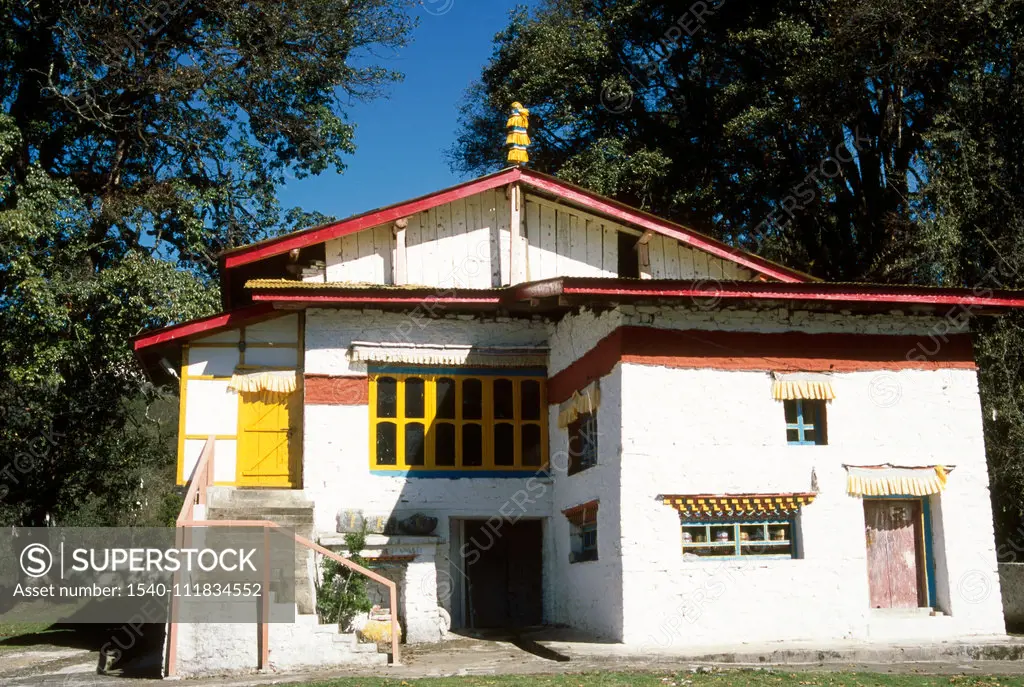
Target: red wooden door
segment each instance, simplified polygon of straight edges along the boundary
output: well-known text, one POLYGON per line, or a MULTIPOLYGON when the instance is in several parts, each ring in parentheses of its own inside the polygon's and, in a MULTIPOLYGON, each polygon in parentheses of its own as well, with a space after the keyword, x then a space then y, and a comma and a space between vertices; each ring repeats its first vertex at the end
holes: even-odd
POLYGON ((921 538, 920 525, 920 502, 913 500, 864 500, 870 599, 871 608, 915 608, 926 604, 922 598, 920 547, 921 538))

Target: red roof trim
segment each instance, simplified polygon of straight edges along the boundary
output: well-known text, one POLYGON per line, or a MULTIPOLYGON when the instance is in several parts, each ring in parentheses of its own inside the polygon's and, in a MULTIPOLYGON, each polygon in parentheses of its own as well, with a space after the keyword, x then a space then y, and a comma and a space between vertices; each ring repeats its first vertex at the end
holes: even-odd
POLYGON ((196 336, 196 335, 213 333, 217 330, 241 325, 254 319, 264 317, 275 312, 272 304, 260 304, 183 323, 144 333, 135 337, 133 347, 136 352, 154 346, 196 336))
POLYGON ((431 194, 359 215, 337 222, 313 228, 230 250, 221 255, 223 267, 229 269, 254 262, 269 257, 350 234, 388 222, 403 218, 440 205, 517 181, 521 175, 520 168, 511 168, 431 194))
POLYGON ((814 280, 811 276, 771 262, 751 253, 737 249, 698 233, 691 229, 668 221, 546 175, 524 168, 522 179, 523 184, 557 195, 570 201, 627 223, 651 230, 726 260, 739 264, 758 273, 785 282, 801 282, 814 280))
MULTIPOLYGON (((891 303, 895 304, 962 305, 1005 307, 1024 307, 1024 292, 962 289, 902 286, 813 283, 724 282, 715 280, 681 281, 633 281, 565 278, 561 280, 560 294, 608 297, 632 296, 637 297, 675 298, 696 297, 704 299, 729 298, 775 299, 891 303)), ((531 297, 530 284, 516 294, 523 298, 531 297)), ((543 294, 548 295, 551 287, 540 282, 543 294)))
POLYGON ((295 293, 255 292, 252 296, 254 301, 268 303, 349 304, 353 303, 366 304, 471 304, 498 305, 501 301, 500 296, 440 296, 433 293, 422 295, 412 295, 393 292, 360 290, 355 292, 327 294, 321 293, 295 293))

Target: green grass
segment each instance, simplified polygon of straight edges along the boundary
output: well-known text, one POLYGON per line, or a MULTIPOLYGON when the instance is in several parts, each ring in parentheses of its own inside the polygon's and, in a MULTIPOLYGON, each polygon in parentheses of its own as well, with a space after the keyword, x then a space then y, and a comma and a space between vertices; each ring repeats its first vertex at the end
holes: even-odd
POLYGON ((539 685, 551 687, 744 687, 780 687, 799 686, 822 687, 992 687, 1024 687, 1024 677, 942 675, 938 676, 843 673, 792 673, 776 669, 774 673, 745 670, 724 671, 711 674, 614 672, 549 675, 493 676, 392 680, 370 678, 348 678, 307 684, 303 687, 514 687, 539 685))
POLYGON ((25 648, 21 643, 8 641, 21 637, 25 637, 42 634, 50 628, 50 623, 0 623, 0 650, 15 648, 25 648))

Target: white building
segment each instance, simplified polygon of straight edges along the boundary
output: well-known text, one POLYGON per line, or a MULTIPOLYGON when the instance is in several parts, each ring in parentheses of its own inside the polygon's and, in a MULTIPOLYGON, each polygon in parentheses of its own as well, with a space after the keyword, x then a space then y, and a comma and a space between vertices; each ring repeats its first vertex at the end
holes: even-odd
MULTIPOLYGON (((180 482, 187 483, 208 436, 215 436, 208 518, 275 518, 285 504, 299 532, 332 547, 362 519, 374 533, 367 554, 400 588, 399 616, 407 642, 438 641, 448 614, 454 629, 563 623, 625 644, 687 647, 763 640, 952 638, 1003 633, 978 385, 968 326, 970 317, 1022 305, 1019 293, 823 282, 529 169, 513 168, 416 200, 227 252, 221 262, 224 314, 141 335, 135 349, 154 376, 170 366, 181 376, 180 482), (438 520, 432 535, 409 535, 401 522, 418 512, 438 520)), ((213 630, 197 626, 179 633, 175 670, 182 673, 253 665, 255 645, 212 661, 202 653, 213 630)), ((344 660, 297 641, 282 647, 270 630, 270 658, 282 665, 344 660)), ((299 618, 313 613, 309 580, 300 580, 299 618)))

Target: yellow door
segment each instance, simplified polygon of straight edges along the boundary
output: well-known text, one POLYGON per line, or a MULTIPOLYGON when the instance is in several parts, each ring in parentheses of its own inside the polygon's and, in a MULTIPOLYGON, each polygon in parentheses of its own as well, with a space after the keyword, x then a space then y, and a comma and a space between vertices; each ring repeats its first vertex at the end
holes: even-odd
POLYGON ((300 433, 299 391, 290 394, 258 392, 239 394, 239 429, 237 459, 237 481, 239 486, 252 486, 286 488, 298 488, 300 484, 300 433))

